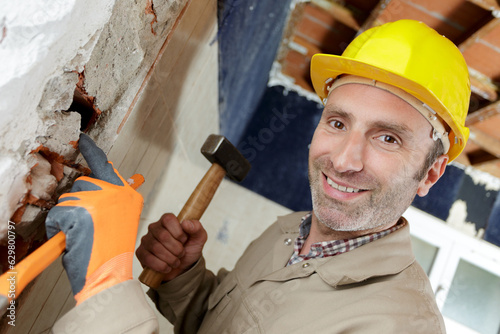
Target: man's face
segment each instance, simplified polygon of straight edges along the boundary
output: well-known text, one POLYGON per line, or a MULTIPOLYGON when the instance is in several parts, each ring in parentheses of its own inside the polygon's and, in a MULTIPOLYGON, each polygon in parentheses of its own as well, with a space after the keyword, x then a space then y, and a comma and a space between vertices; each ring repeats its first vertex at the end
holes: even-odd
POLYGON ((400 98, 384 90, 370 86, 358 84, 346 84, 335 89, 330 95, 311 143, 309 155, 309 175, 313 204, 314 218, 329 228, 336 231, 360 231, 376 229, 386 225, 395 223, 411 203, 416 193, 424 196, 438 177, 430 182, 428 172, 423 180, 417 180, 416 175, 423 166, 425 159, 433 144, 431 137, 432 127, 420 113, 400 98))

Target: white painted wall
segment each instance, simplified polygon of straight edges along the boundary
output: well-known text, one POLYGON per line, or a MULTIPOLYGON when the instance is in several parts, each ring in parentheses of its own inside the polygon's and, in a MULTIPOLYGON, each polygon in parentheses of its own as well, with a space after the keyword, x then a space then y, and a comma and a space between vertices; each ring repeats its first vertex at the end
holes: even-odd
POLYGON ((26 179, 35 162, 30 157, 31 152, 41 145, 71 162, 75 157, 75 149, 71 143, 79 138, 80 116, 75 113, 60 113, 70 107, 79 73, 85 69, 85 88, 90 95, 95 97, 97 105, 103 112, 97 125, 89 133, 107 153, 116 139, 119 128, 128 114, 133 103, 140 94, 145 79, 155 61, 162 46, 171 31, 187 0, 156 1, 150 0, 30 0, 18 2, 0 0, 0 116, 2 120, 0 126, 0 232, 6 228, 8 220, 21 203, 31 186, 26 179))
MULTIPOLYGON (((33 163, 28 158, 29 153, 40 145, 40 137, 44 137, 54 125, 54 119, 45 113, 46 110, 58 111, 67 109, 71 103, 77 78, 77 74, 70 71, 81 71, 90 56, 93 43, 110 16, 114 0, 65 1, 57 0, 31 0, 16 2, 2 0, 0 4, 0 74, 0 139, 0 219, 2 228, 14 211, 19 200, 28 189, 25 179, 33 163), (41 101, 48 82, 65 81, 58 85, 57 98, 41 101), (92 19, 81 19, 92 12, 92 19)), ((78 139, 79 117, 60 116, 61 121, 68 119, 66 131, 72 134, 70 140, 78 139)), ((61 145, 69 144, 61 141, 61 145)))
MULTIPOLYGON (((29 154, 42 143, 55 152, 69 159, 74 159, 75 150, 68 142, 79 139, 79 115, 75 113, 60 113, 71 105, 78 73, 85 67, 86 90, 96 97, 97 104, 105 114, 90 134, 107 153, 119 171, 126 177, 134 173, 142 173, 147 181, 140 189, 145 198, 147 208, 164 202, 161 196, 156 195, 158 189, 170 189, 170 185, 157 182, 161 175, 167 175, 170 166, 180 164, 176 160, 182 152, 189 156, 186 171, 206 162, 199 152, 199 147, 209 133, 218 132, 217 43, 211 43, 216 35, 216 0, 177 0, 152 2, 147 0, 67 1, 32 0, 17 4, 0 0, 0 115, 4 121, 0 125, 0 210, 3 222, 7 222, 23 197, 31 186, 25 182, 32 167, 38 162, 47 177, 48 167, 39 155, 29 154), (154 7, 154 15, 147 11, 154 7)), ((1 333, 39 333, 47 331, 55 319, 74 305, 66 277, 59 262, 55 262, 24 294, 16 316, 23 326, 2 328, 1 333)), ((192 184, 180 182, 187 190, 192 184)), ((46 182, 53 187, 53 178, 46 182)), ((144 223, 153 221, 143 218, 144 223)))

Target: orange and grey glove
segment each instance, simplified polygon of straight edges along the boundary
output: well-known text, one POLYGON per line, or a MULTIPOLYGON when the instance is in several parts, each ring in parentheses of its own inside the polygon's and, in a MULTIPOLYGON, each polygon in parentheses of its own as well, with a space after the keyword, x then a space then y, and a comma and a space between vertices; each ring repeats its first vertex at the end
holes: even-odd
POLYGON ((67 273, 77 304, 105 289, 132 278, 132 264, 138 226, 143 203, 142 196, 127 183, 107 159, 105 154, 87 135, 81 134, 79 142, 79 148, 92 173, 89 177, 81 177, 76 180, 70 192, 62 195, 59 199, 58 205, 51 209, 46 220, 47 234, 49 238, 61 231, 66 235, 66 250, 63 256, 63 265, 67 273))

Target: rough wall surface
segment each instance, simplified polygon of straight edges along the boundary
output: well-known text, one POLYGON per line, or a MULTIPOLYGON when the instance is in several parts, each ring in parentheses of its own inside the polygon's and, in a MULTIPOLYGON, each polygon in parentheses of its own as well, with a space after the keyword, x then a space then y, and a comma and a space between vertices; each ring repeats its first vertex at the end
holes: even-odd
POLYGON ((116 1, 110 20, 104 27, 90 58, 85 67, 85 88, 88 94, 95 97, 96 106, 103 112, 98 124, 90 132, 104 150, 108 151, 116 138, 126 114, 132 107, 137 94, 141 89, 145 78, 152 65, 156 60, 159 51, 185 5, 187 0, 154 1, 150 0, 116 1))
POLYGON ((5 2, 2 6, 3 37, 0 43, 0 100, 0 114, 3 121, 0 125, 0 170, 0 215, 3 229, 30 187, 26 179, 35 162, 30 158, 31 152, 50 139, 59 134, 57 122, 66 122, 64 133, 71 139, 66 142, 60 141, 54 152, 63 153, 70 159, 75 150, 68 147, 70 141, 78 139, 79 118, 60 112, 68 109, 73 99, 73 92, 79 75, 72 72, 81 69, 89 56, 88 44, 94 35, 99 33, 111 13, 113 1, 49 1, 32 0, 19 3, 5 2), (82 25, 75 25, 84 14, 88 8, 92 8, 93 18, 82 25))
POLYGON ((77 84, 95 112, 90 127, 83 127, 107 153, 114 141, 119 129, 136 97, 140 94, 143 83, 168 35, 188 0, 157 1, 149 0, 128 0, 124 1, 106 0, 28 0, 20 3, 2 1, 0 20, 0 115, 3 121, 0 125, 0 246, 4 243, 8 220, 12 220, 27 229, 33 221, 36 230, 18 236, 18 246, 29 251, 39 240, 24 240, 23 236, 31 235, 43 239, 43 225, 38 222, 54 204, 59 194, 70 186, 73 180, 86 169, 76 162, 78 153, 76 148, 81 126, 81 113, 72 112, 77 84))
MULTIPOLYGON (((159 177, 179 152, 188 153, 189 163, 202 163, 203 168, 210 163, 199 153, 199 146, 210 132, 218 132, 217 83, 217 43, 213 42, 217 32, 216 1, 197 0, 152 2, 121 0, 113 3, 101 27, 69 57, 71 65, 54 66, 55 75, 43 82, 38 107, 52 124, 49 130, 26 134, 26 138, 36 144, 24 155, 17 155, 17 165, 25 160, 32 166, 20 181, 27 182, 31 190, 16 197, 16 204, 21 197, 21 208, 16 210, 20 218, 16 218, 16 253, 26 252, 44 241, 44 222, 48 209, 59 195, 70 187, 72 182, 84 169, 79 166, 74 145, 80 131, 80 112, 83 124, 95 115, 99 117, 85 129, 107 153, 109 158, 124 177, 137 173, 144 174, 146 181, 139 190, 147 202, 159 177), (88 106, 82 111, 75 107, 77 100, 88 106)), ((75 304, 60 258, 41 274, 17 299, 16 327, 8 326, 4 318, 0 320, 0 334, 47 333, 53 322, 75 304)), ((95 8, 91 7, 79 16, 72 16, 70 20, 81 23, 92 19, 91 15, 95 8)), ((0 264, 3 263, 2 254, 7 254, 0 246, 0 264)), ((71 35, 77 26, 65 32, 71 35)), ((29 72, 22 80, 29 80, 29 72)), ((61 25, 60 29, 70 29, 61 25)))

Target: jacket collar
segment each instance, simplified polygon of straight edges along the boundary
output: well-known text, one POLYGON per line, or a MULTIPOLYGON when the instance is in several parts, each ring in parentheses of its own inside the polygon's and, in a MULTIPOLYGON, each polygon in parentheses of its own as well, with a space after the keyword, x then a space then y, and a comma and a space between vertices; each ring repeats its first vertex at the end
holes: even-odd
POLYGON ((306 213, 302 212, 279 218, 278 222, 282 234, 274 246, 272 269, 271 273, 261 279, 266 280, 273 280, 280 281, 309 276, 316 272, 323 281, 333 287, 361 282, 370 278, 397 274, 412 264, 415 260, 411 246, 409 226, 405 219, 405 226, 386 236, 343 254, 331 257, 304 261, 291 266, 285 267, 291 255, 290 249, 282 247, 284 240, 291 239, 292 243, 298 235, 300 219, 306 213), (304 268, 305 263, 309 264, 304 268))

